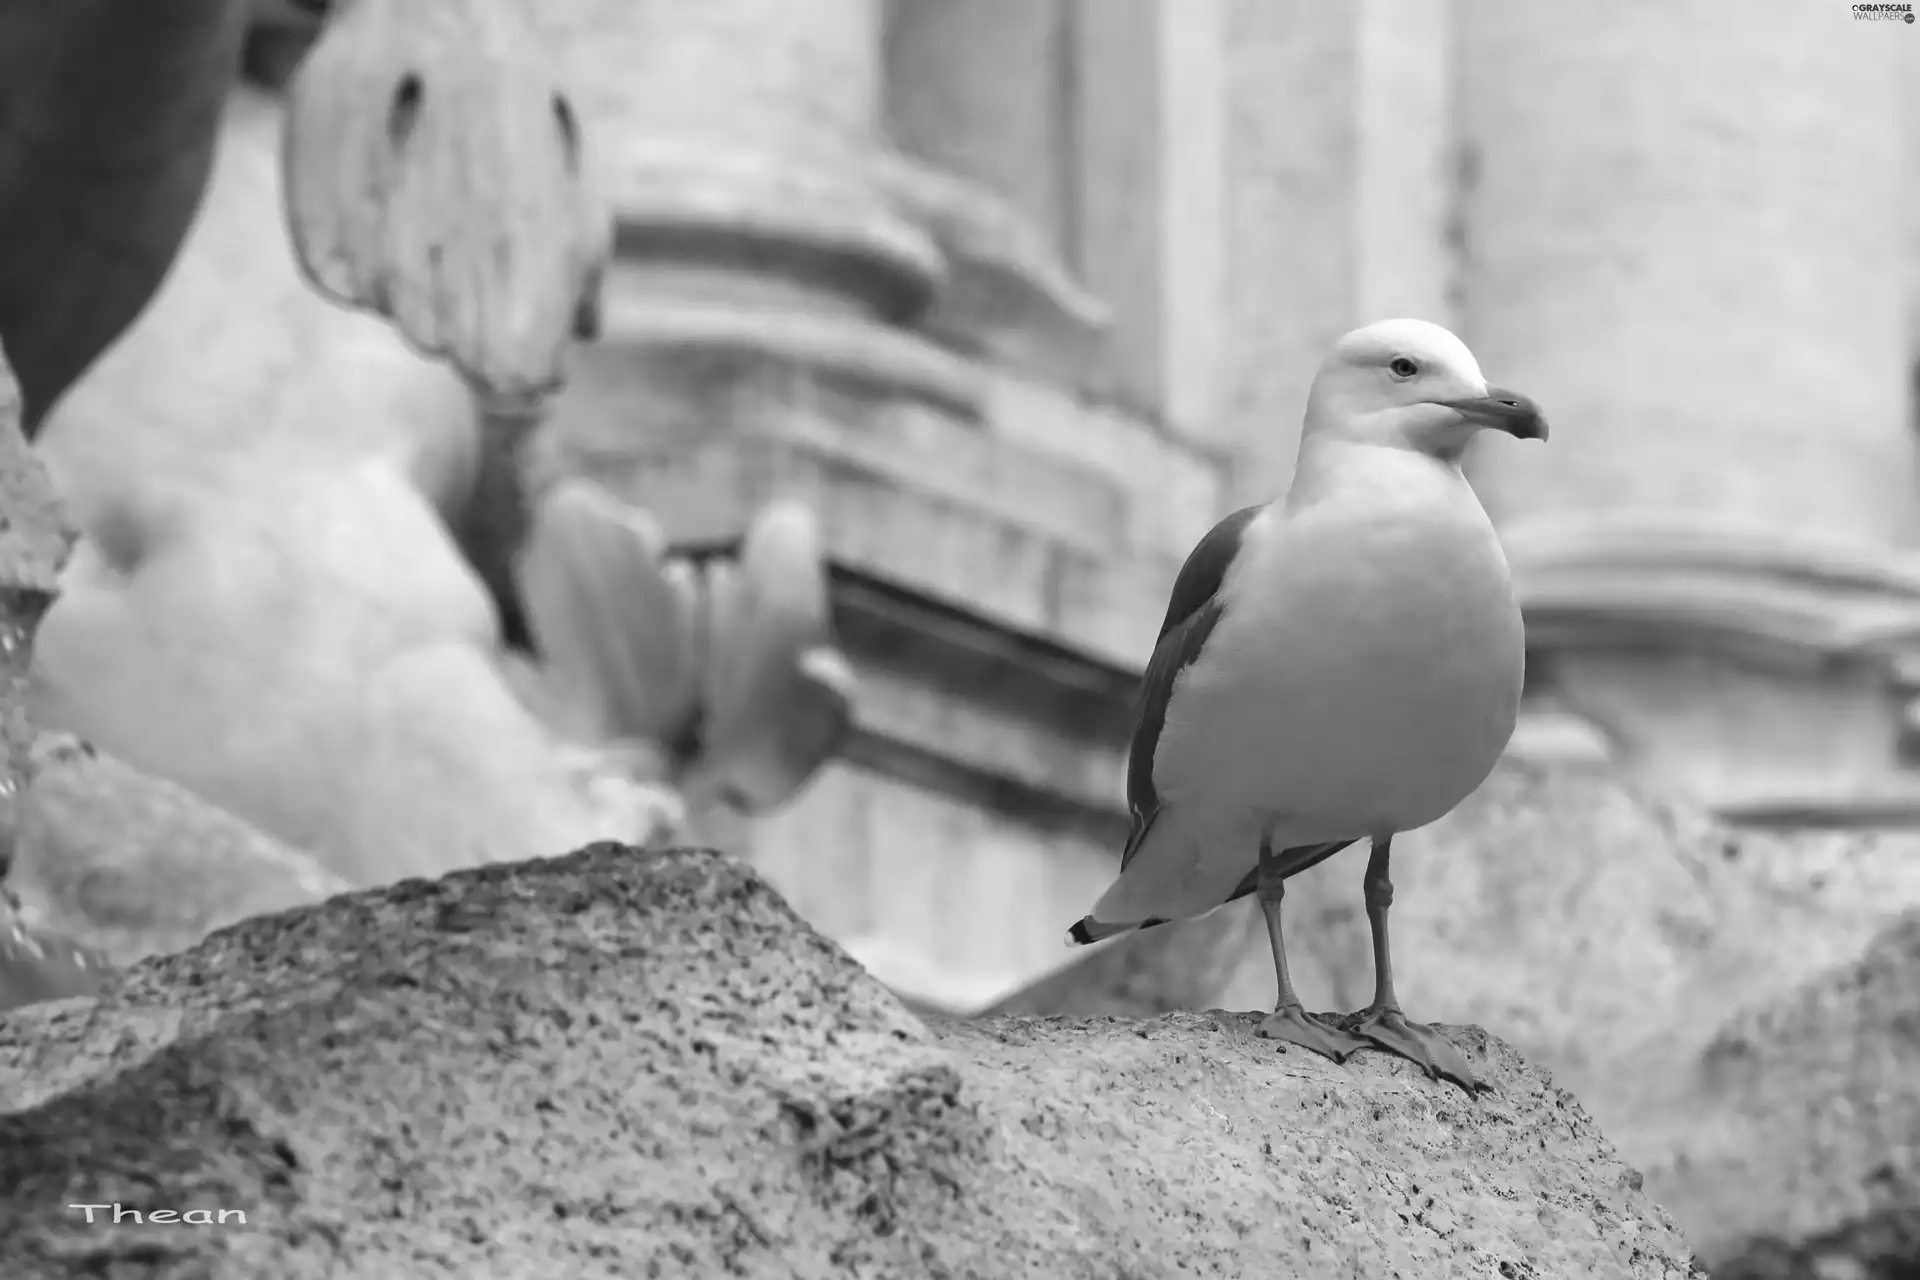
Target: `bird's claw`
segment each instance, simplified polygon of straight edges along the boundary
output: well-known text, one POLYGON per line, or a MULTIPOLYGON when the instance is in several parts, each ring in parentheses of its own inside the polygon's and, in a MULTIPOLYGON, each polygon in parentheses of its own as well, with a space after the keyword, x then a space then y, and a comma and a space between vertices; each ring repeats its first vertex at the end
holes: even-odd
POLYGON ((1340 1020, 1344 1030, 1363 1038, 1370 1045, 1410 1060, 1423 1069, 1431 1079, 1447 1078, 1473 1094, 1491 1087, 1474 1073, 1464 1054, 1434 1027, 1410 1021, 1399 1009, 1370 1007, 1340 1020))
POLYGON ((1353 1053, 1370 1045, 1370 1041, 1347 1031, 1329 1021, 1307 1012, 1298 1004, 1281 1006, 1262 1020, 1255 1033, 1264 1038, 1275 1039, 1299 1046, 1341 1063, 1353 1053))

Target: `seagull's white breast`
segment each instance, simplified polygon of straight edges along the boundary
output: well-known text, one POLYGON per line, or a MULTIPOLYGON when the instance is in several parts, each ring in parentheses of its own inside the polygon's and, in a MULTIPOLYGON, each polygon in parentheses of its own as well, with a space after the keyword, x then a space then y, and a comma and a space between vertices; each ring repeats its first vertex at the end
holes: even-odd
POLYGON ((1200 658, 1177 682, 1156 757, 1155 781, 1168 804, 1203 806, 1254 824, 1277 822, 1285 844, 1394 832, 1422 826, 1447 812, 1485 779, 1507 743, 1516 718, 1524 667, 1523 634, 1506 561, 1490 521, 1460 473, 1419 455, 1381 450, 1382 456, 1353 482, 1308 504, 1270 507, 1252 526, 1224 586, 1226 610, 1200 658))

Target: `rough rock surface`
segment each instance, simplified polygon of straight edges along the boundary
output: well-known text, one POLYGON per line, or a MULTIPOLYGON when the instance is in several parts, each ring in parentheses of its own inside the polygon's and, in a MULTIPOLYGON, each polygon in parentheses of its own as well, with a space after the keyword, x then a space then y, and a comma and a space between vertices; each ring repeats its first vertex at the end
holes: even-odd
POLYGON ((1246 1016, 1178 1014, 1146 1022, 1013 1018, 924 1026, 745 867, 708 850, 651 853, 602 844, 566 857, 412 881, 237 925, 188 952, 143 963, 97 1000, 39 1005, 0 1017, 0 1274, 22 1278, 76 1274, 234 1276, 1130 1276, 1687 1277, 1688 1249, 1574 1100, 1483 1032, 1454 1029, 1497 1091, 1475 1102, 1379 1054, 1340 1067, 1257 1039, 1246 1016), (245 1227, 87 1222, 71 1203, 245 1210, 245 1227))

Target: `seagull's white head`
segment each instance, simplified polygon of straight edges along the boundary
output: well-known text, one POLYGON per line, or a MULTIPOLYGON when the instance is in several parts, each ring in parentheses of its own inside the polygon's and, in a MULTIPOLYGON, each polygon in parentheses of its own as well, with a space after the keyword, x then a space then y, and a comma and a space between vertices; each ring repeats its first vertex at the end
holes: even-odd
POLYGON ((1526 396, 1488 384, 1472 354, 1458 337, 1441 326, 1415 319, 1390 319, 1352 331, 1339 340, 1317 374, 1309 394, 1303 438, 1329 437, 1417 450, 1447 460, 1457 459, 1478 429, 1492 428, 1522 439, 1544 439, 1549 429, 1538 407, 1526 396))

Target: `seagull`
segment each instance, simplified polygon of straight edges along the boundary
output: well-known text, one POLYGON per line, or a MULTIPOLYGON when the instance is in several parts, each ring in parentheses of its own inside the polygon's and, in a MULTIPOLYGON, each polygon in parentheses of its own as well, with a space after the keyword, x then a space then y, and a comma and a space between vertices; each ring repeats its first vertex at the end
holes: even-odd
POLYGON ((1440 818, 1485 781, 1516 725, 1524 671, 1524 634, 1507 562, 1493 525, 1460 469, 1464 450, 1482 428, 1529 440, 1546 438, 1548 425, 1533 400, 1487 383, 1474 356, 1454 333, 1429 322, 1393 318, 1358 329, 1339 339, 1310 386, 1294 481, 1283 499, 1234 511, 1202 538, 1180 570, 1143 682, 1126 783, 1132 822, 1117 880, 1068 934, 1079 945, 1207 912, 1252 892, 1266 918, 1279 995, 1258 1033, 1342 1061, 1360 1047, 1378 1046, 1472 1091, 1483 1087, 1461 1052, 1434 1028, 1406 1019, 1395 995, 1388 932, 1392 838, 1440 818), (1367 1008, 1338 1019, 1307 1013, 1289 979, 1281 922, 1285 880, 1364 838, 1372 843, 1363 883, 1376 984, 1367 1008))

